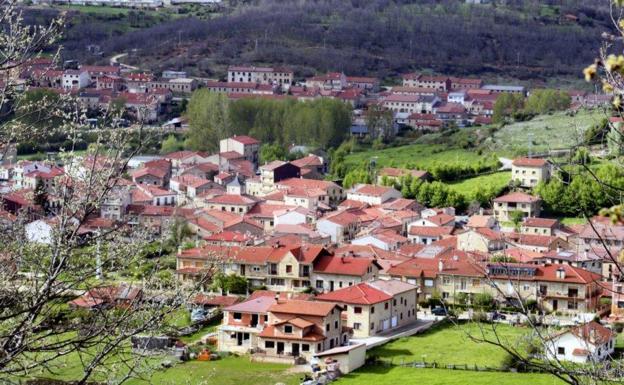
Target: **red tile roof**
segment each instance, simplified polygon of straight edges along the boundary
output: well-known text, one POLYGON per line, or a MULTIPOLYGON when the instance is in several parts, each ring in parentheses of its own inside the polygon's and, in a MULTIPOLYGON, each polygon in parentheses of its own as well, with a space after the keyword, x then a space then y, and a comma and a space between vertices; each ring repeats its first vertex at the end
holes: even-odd
POLYGON ((533 158, 529 158, 523 157, 525 158, 520 158, 514 159, 512 164, 515 166, 522 167, 542 167, 544 166, 549 162, 545 159, 533 158))
POLYGON ((348 304, 353 304, 370 305, 391 300, 393 297, 383 291, 373 287, 366 283, 361 283, 340 289, 317 296, 316 299, 320 301, 329 301, 348 304))
POLYGON ((521 192, 513 192, 494 199, 494 202, 509 203, 532 203, 542 200, 538 197, 534 196, 521 192))
POLYGON ((348 275, 361 277, 367 274, 369 268, 375 264, 380 270, 381 268, 374 258, 343 257, 339 256, 326 255, 317 259, 314 264, 314 272, 324 274, 348 275))
POLYGON ((325 317, 333 311, 336 307, 341 308, 338 304, 330 302, 323 302, 300 300, 288 300, 284 302, 279 302, 273 305, 269 309, 270 312, 287 314, 315 316, 325 317))
POLYGON ((557 219, 544 218, 530 217, 531 218, 526 218, 524 221, 523 226, 531 227, 552 228, 556 227, 559 223, 557 219))
POLYGON ((409 235, 429 237, 441 237, 447 235, 451 235, 453 231, 453 227, 449 226, 439 226, 435 227, 431 226, 411 226, 409 229, 409 235))

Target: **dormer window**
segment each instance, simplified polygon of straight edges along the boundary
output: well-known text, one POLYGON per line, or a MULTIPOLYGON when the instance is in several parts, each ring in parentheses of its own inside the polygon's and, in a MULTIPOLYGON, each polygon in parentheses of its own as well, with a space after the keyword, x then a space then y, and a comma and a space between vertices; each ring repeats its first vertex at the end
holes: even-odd
POLYGON ((284 328, 284 333, 287 334, 292 334, 293 332, 293 327, 290 325, 285 325, 284 328))

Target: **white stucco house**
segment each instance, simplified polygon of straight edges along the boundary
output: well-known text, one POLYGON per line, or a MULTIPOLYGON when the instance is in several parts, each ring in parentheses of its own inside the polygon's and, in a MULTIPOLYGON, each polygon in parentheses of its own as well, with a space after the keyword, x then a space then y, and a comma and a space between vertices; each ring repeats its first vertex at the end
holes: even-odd
POLYGON ((616 340, 616 333, 595 321, 586 324, 572 328, 549 338, 546 343, 545 351, 547 359, 554 360, 567 361, 577 363, 586 363, 603 361, 613 354, 616 340))

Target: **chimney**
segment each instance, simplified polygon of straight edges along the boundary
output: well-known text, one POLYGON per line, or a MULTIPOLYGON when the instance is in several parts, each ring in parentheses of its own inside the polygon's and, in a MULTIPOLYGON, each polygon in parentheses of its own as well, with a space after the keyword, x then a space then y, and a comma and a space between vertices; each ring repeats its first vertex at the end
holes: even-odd
POLYGON ((439 272, 442 272, 444 269, 444 262, 441 260, 439 260, 438 267, 439 272))
POLYGON ((557 269, 556 274, 556 278, 559 279, 565 279, 566 275, 565 270, 563 267, 561 267, 557 269))

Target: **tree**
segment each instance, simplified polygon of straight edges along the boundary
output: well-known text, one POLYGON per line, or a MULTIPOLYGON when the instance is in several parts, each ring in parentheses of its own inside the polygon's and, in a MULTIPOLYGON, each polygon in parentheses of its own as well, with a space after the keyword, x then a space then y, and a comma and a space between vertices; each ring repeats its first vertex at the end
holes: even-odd
POLYGON ((498 123, 503 123, 508 117, 512 116, 519 111, 523 109, 524 105, 524 99, 522 95, 516 94, 507 93, 503 93, 497 97, 497 98, 493 108, 493 122, 498 123))
POLYGON ((384 141, 390 140, 395 135, 394 126, 394 117, 392 111, 388 110, 377 104, 373 104, 368 108, 366 116, 366 123, 369 131, 369 135, 373 138, 380 139, 384 141))
POLYGON ((264 164, 276 160, 283 160, 287 157, 287 152, 285 147, 278 144, 279 143, 268 144, 268 143, 262 145, 260 149, 260 162, 264 164))
POLYGON ((161 147, 161 154, 167 154, 181 150, 183 147, 182 143, 179 142, 175 135, 171 134, 162 142, 161 147))
MULTIPOLYGON (((171 271, 162 271, 160 262, 144 258, 142 252, 155 241, 153 230, 139 225, 131 231, 114 223, 109 226, 94 225, 93 219, 102 216, 100 209, 118 197, 118 193, 128 187, 121 178, 129 159, 144 149, 143 145, 147 135, 129 135, 126 130, 107 129, 94 134, 92 152, 80 157, 74 152, 84 136, 85 111, 70 94, 61 94, 56 98, 39 98, 33 103, 33 93, 21 92, 23 85, 10 76, 4 76, 0 106, 4 118, 0 122, 0 148, 9 148, 8 144, 30 141, 44 141, 51 135, 63 134, 67 140, 60 157, 66 172, 47 187, 38 182, 33 200, 42 205, 47 195, 54 196, 53 216, 47 222, 52 229, 48 245, 32 242, 26 237, 25 225, 35 216, 45 214, 36 209, 18 213, 14 224, 0 227, 0 243, 2 250, 0 269, 0 378, 5 382, 19 381, 36 373, 40 375, 56 374, 66 370, 66 358, 71 356, 76 364, 74 384, 85 384, 95 377, 118 384, 132 377, 146 375, 153 371, 153 365, 131 354, 130 339, 140 334, 170 333, 176 328, 169 321, 191 295, 195 295, 198 286, 171 287, 171 271), (141 284, 132 281, 121 283, 122 277, 130 277, 133 266, 143 271, 141 284), (122 306, 112 298, 134 292, 122 306), (94 304, 90 311, 72 311, 69 305, 77 307, 94 304), (37 116, 36 120, 22 119, 24 110, 37 116), (110 272, 115 272, 115 281, 107 281, 110 272)), ((53 70, 58 58, 58 50, 52 45, 58 43, 65 20, 55 19, 48 25, 23 25, 22 11, 11 2, 3 2, 1 13, 4 27, 0 31, 1 48, 0 71, 5 74, 30 72, 32 63, 46 53, 51 55, 51 63, 47 70, 53 70)), ((209 263, 204 272, 200 273, 198 285, 205 279, 209 280, 216 268, 209 263)), ((42 81, 33 70, 33 82, 42 81)), ((112 111, 102 111, 105 119, 112 111)))
POLYGON ((230 117, 228 113, 228 107, 229 103, 226 95, 221 93, 214 93, 207 89, 199 89, 193 93, 187 107, 186 115, 189 120, 189 129, 186 142, 185 147, 195 150, 208 151, 213 151, 218 150, 219 140, 228 137, 233 133, 230 122, 230 117))
POLYGON ((538 89, 532 91, 526 102, 524 109, 526 113, 533 114, 537 114, 552 113, 550 112, 565 110, 569 108, 571 102, 571 98, 567 92, 551 89, 538 89))
POLYGON ((522 222, 524 218, 524 212, 520 210, 514 210, 510 212, 510 219, 513 224, 514 224, 514 228, 518 231, 520 230, 520 225, 522 222))
POLYGON ((616 124, 612 124, 610 129, 607 135, 607 144, 610 154, 616 156, 621 156, 624 152, 624 140, 623 135, 621 130, 622 124, 618 123, 616 124))

